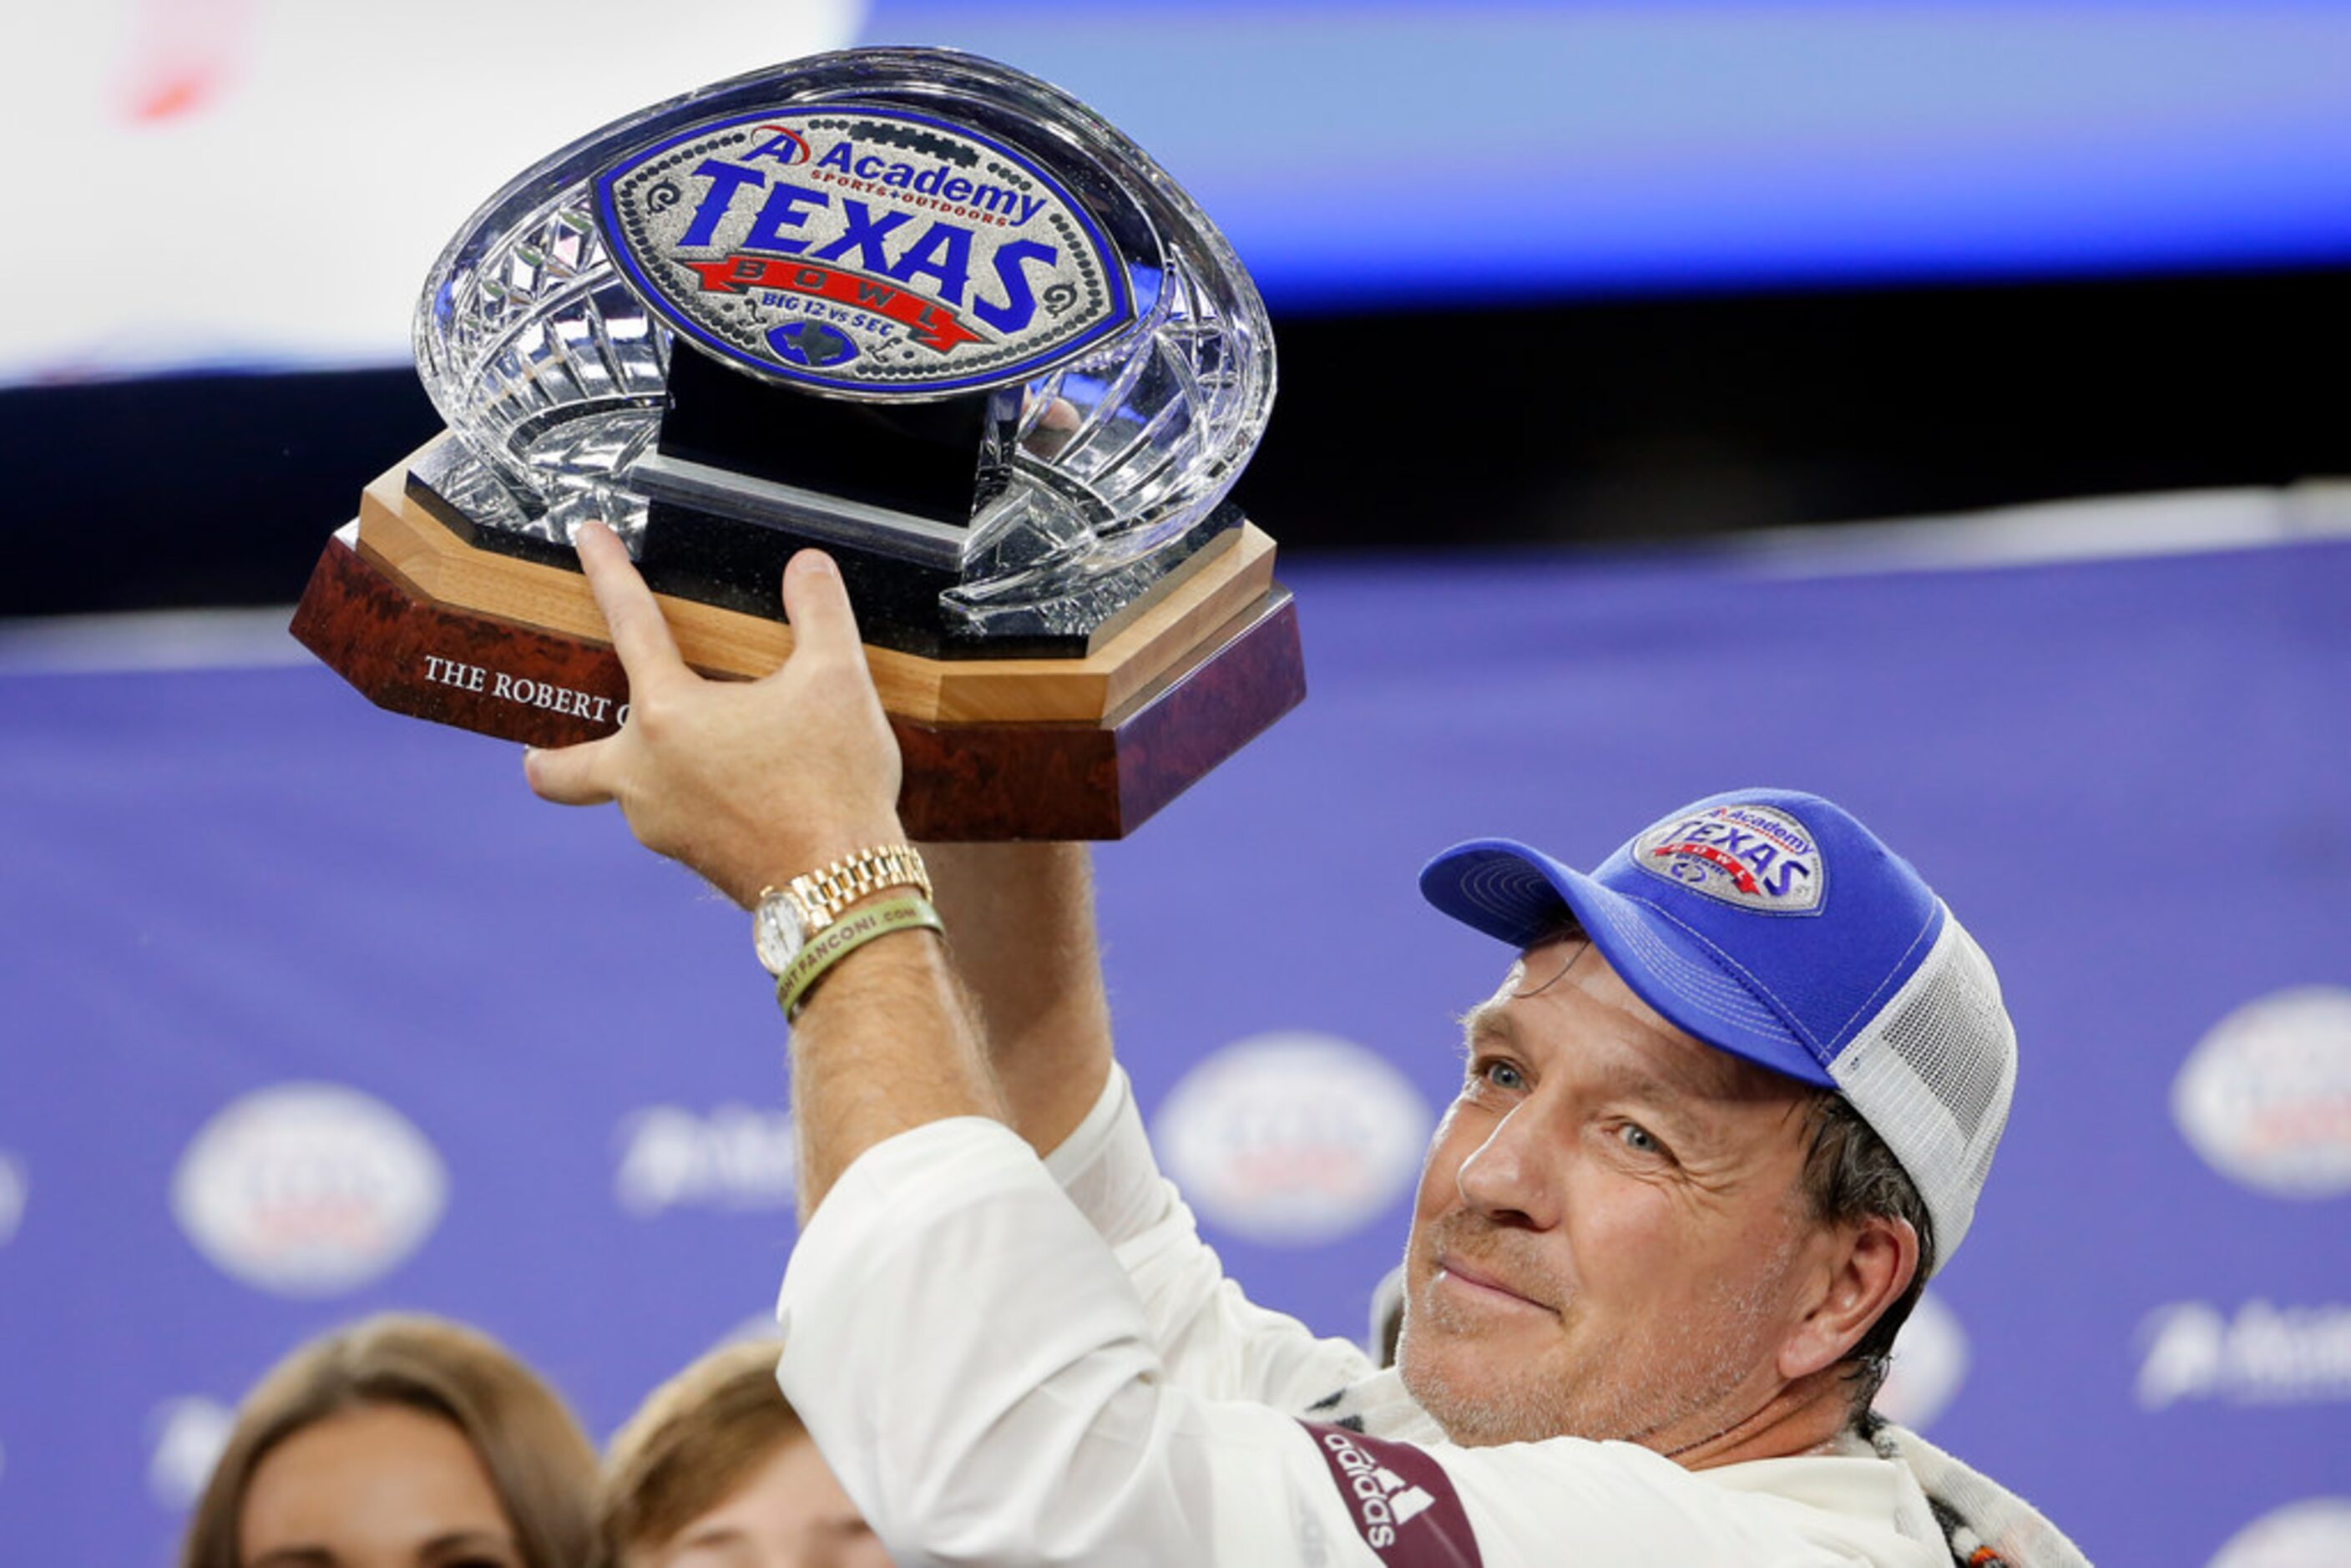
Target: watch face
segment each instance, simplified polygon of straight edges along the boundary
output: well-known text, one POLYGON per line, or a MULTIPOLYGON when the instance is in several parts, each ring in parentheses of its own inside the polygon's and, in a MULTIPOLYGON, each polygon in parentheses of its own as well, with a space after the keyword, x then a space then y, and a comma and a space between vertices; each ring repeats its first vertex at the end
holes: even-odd
POLYGON ((777 892, 765 896, 754 913, 754 942, 761 963, 771 973, 780 976, 800 951, 806 941, 805 923, 797 905, 788 893, 777 892))

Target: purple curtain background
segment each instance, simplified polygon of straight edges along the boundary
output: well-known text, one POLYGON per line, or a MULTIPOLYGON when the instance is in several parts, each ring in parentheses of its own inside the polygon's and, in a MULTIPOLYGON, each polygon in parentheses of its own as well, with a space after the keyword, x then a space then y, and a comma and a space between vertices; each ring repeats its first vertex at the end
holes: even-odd
MULTIPOLYGON (((2137 559, 1967 570, 1797 575, 1725 559, 1296 566, 1312 692, 1305 707, 1097 864, 1121 1048, 1149 1113, 1176 1104, 1210 1235, 1250 1291, 1331 1333, 1360 1334, 1371 1287, 1399 1253, 1414 1143, 1457 1076, 1453 1017, 1498 980, 1504 955, 1418 904, 1416 867, 1458 837, 1518 834, 1585 864, 1685 799, 1744 783, 1802 785, 1839 798, 1912 858, 2000 966, 2024 1051, 2017 1109, 1974 1233, 1935 1291, 1946 1333, 1910 1367, 1932 1436, 2044 1504, 2100 1562, 2199 1563, 2273 1510, 2351 1494, 2351 1036, 2327 1032, 2351 981, 2350 545, 2334 542, 2137 559), (1286 1030, 1339 1039, 1314 1061, 1232 1043, 1286 1030), (2182 1068, 2232 1014, 2239 1021, 2189 1095, 2182 1068), (2175 1114, 2175 1091, 2199 1106, 2209 1158, 2175 1114)), ((17 664, 0 687, 0 1537, 9 1562, 163 1563, 225 1406, 299 1338, 377 1308, 429 1308, 499 1333, 559 1385, 600 1439, 661 1376, 766 1310, 791 1242, 779 1024, 738 913, 632 846, 614 814, 538 805, 509 747, 377 713, 329 674, 305 665, 66 674, 17 664)))

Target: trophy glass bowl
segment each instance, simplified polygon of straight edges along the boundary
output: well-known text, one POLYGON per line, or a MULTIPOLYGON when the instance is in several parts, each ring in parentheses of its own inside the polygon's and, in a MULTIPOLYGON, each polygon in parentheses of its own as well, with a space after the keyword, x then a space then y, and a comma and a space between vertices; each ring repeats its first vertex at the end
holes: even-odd
POLYGON ((1271 334, 1259 294, 1215 225, 1142 150, 1068 94, 1006 66, 952 51, 878 47, 819 56, 721 82, 627 117, 555 152, 492 196, 441 253, 418 306, 413 336, 420 375, 448 431, 365 489, 358 518, 331 540, 296 618, 295 633, 376 702, 397 710, 542 746, 593 737, 626 719, 625 685, 569 545, 583 521, 613 527, 657 591, 687 660, 711 675, 764 674, 789 651, 776 579, 793 549, 820 544, 841 562, 906 761, 908 827, 931 838, 1120 836, 1297 703, 1303 691, 1293 610, 1272 574, 1273 547, 1227 498, 1265 427, 1275 384, 1271 334))

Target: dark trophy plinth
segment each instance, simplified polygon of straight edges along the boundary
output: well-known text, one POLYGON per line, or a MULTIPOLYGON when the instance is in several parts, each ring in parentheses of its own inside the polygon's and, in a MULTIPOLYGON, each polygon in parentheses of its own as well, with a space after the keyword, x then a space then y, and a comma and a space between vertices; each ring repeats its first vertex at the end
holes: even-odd
POLYGON ((1295 611, 1273 576, 1273 546, 1226 497, 1262 429, 1273 390, 1270 336, 1256 292, 1214 225, 1141 151, 1066 95, 1002 66, 938 50, 854 50, 738 78, 615 123, 528 170, 479 212, 435 264, 417 315, 419 369, 450 430, 366 487, 357 518, 329 540, 293 622, 298 638, 368 696, 391 710, 543 747, 595 738, 626 722, 626 685, 569 542, 586 521, 612 527, 659 597, 686 662, 712 677, 758 678, 789 655, 777 583, 791 553, 816 545, 840 561, 906 766, 901 812, 911 832, 932 840, 1122 837, 1303 698, 1295 611))

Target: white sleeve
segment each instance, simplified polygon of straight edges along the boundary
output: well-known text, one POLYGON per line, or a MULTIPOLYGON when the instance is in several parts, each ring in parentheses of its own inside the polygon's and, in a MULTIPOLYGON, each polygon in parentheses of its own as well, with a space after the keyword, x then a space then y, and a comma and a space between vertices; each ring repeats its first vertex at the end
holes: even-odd
POLYGON ((1207 1397, 1249 1399, 1289 1412, 1300 1411, 1376 1370, 1371 1359, 1348 1340, 1318 1338, 1297 1319, 1254 1305, 1226 1275, 1217 1253, 1199 1238, 1196 1218, 1156 1165, 1129 1081, 1114 1064, 1103 1092, 1083 1122, 1044 1161, 1048 1172, 1114 1253, 1139 1296, 1145 1314, 1147 1343, 1159 1354, 1166 1377, 1207 1397))
POLYGON ((1165 1379, 1139 1298, 1106 1247, 1016 1134, 991 1120, 959 1118, 928 1124, 869 1149, 839 1179, 794 1249, 777 1312, 785 1340, 778 1378, 849 1495, 900 1564, 1252 1564, 1448 1568, 1572 1559, 1585 1568, 1667 1561, 1692 1563, 1783 1561, 1729 1519, 1705 1482, 1646 1450, 1564 1439, 1486 1450, 1416 1447, 1306 1424, 1258 1403, 1207 1398, 1165 1379))

